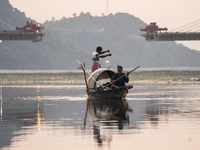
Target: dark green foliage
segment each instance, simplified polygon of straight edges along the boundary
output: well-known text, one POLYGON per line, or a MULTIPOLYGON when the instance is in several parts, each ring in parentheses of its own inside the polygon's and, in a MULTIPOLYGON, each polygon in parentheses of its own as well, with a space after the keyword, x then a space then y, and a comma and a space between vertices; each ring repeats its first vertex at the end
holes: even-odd
MULTIPOLYGON (((95 17, 91 16, 90 13, 81 13, 80 16, 76 15, 72 18, 67 18, 63 17, 60 21, 47 21, 42 25, 46 27, 43 31, 45 35, 42 42, 38 42, 34 43, 29 41, 3 41, 0 45, 0 69, 25 69, 29 70, 34 69, 77 69, 79 65, 76 60, 77 59, 82 62, 86 62, 86 68, 89 69, 92 63, 91 58, 92 53, 96 48, 98 46, 102 46, 104 50, 110 49, 113 55, 110 59, 112 68, 115 68, 117 64, 120 64, 126 68, 132 68, 139 65, 142 67, 200 67, 200 52, 189 49, 181 45, 178 45, 174 42, 147 42, 141 35, 140 28, 144 28, 146 25, 143 21, 133 16, 126 13, 118 13, 114 15, 110 14, 109 16, 95 17)), ((0 18, 13 27, 23 27, 30 18, 26 18, 25 14, 14 8, 9 4, 8 0, 0 0, 0 12, 1 16, 0 18)), ((7 30, 14 30, 0 21, 0 31, 7 30)), ((100 60, 103 68, 104 67, 106 58, 100 60)), ((37 23, 33 20, 34 23, 37 23)))

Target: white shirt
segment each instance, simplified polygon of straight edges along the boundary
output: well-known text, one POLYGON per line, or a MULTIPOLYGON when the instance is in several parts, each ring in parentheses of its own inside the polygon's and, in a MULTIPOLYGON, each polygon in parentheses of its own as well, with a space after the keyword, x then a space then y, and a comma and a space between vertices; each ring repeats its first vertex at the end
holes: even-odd
POLYGON ((95 50, 92 54, 92 61, 94 62, 98 62, 99 64, 99 55, 101 55, 97 52, 95 50))

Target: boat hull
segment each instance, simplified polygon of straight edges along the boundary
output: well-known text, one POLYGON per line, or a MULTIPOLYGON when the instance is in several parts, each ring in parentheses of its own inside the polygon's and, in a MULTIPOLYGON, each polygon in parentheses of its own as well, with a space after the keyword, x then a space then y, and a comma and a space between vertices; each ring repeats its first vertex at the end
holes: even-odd
POLYGON ((95 91, 86 91, 88 95, 88 98, 96 99, 97 98, 125 98, 128 92, 128 90, 125 86, 124 88, 116 89, 108 90, 104 90, 94 93, 96 94, 90 95, 95 91))

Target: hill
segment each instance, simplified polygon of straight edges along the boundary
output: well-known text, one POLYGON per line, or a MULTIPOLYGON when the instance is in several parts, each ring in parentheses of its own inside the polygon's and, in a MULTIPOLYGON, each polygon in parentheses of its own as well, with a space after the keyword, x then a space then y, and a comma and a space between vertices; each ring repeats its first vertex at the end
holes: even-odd
MULTIPOLYGON (((142 67, 200 67, 199 61, 200 59, 200 52, 187 48, 182 45, 178 45, 174 42, 148 42, 142 37, 138 35, 142 33, 138 30, 145 27, 146 25, 142 20, 130 14, 124 13, 111 14, 107 16, 103 16, 99 17, 90 15, 90 13, 81 13, 80 15, 74 14, 74 17, 70 18, 63 18, 57 21, 51 20, 44 23, 45 28, 43 31, 45 35, 42 42, 37 42, 35 43, 27 41, 3 41, 0 45, 0 69, 20 69, 33 70, 48 69, 46 70, 55 69, 76 69, 79 65, 76 60, 77 59, 86 63, 86 67, 89 69, 92 63, 91 59, 91 55, 97 46, 102 46, 104 50, 108 49, 112 52, 111 62, 111 67, 115 68, 117 64, 120 64, 126 68, 132 68, 139 65, 142 67)), ((0 19, 4 21, 15 28, 16 26, 21 27, 25 25, 26 21, 31 19, 26 17, 25 13, 18 10, 10 5, 8 0, 0 1, 0 9, 1 17, 0 19)), ((14 30, 9 26, 1 22, 0 22, 0 30, 14 30)), ((99 60, 104 68, 106 58, 99 60)), ((34 20, 31 20, 35 23, 38 23, 34 20)))

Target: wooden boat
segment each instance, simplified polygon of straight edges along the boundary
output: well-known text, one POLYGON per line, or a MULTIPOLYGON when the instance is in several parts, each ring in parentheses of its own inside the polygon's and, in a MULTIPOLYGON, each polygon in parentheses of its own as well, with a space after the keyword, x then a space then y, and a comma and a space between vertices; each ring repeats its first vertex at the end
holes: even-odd
POLYGON ((100 91, 92 95, 92 93, 95 91, 86 91, 88 95, 89 98, 117 98, 122 99, 120 98, 125 98, 128 92, 127 88, 125 87, 124 87, 120 89, 108 89, 100 91))
POLYGON ((112 89, 111 87, 107 86, 109 84, 110 80, 115 73, 114 71, 103 68, 100 68, 93 72, 89 78, 88 79, 87 86, 87 90, 86 90, 88 97, 93 99, 100 98, 125 98, 128 92, 128 89, 125 87, 118 89, 112 89))

